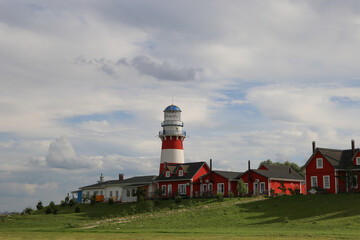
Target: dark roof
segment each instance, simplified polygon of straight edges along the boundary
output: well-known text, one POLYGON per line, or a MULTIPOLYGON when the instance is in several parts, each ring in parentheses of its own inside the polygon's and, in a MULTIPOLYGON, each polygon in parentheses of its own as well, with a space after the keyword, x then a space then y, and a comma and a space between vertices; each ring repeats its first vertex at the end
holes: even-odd
MULTIPOLYGON (((218 170, 213 170, 213 172, 225 178, 230 180, 231 179, 236 179, 241 175, 244 173, 240 172, 226 171, 218 170)), ((210 172, 206 174, 200 177, 202 178, 210 174, 210 172)))
POLYGON ((169 106, 165 108, 164 112, 178 111, 181 112, 181 110, 178 106, 171 104, 173 105, 169 105, 169 106))
POLYGON ((82 187, 80 187, 80 189, 89 188, 93 188, 104 187, 108 185, 119 184, 124 185, 143 184, 149 184, 155 180, 156 176, 155 175, 151 175, 149 176, 138 176, 122 180, 109 180, 101 183, 97 183, 95 184, 82 187))
POLYGON ((352 149, 339 150, 339 149, 318 148, 317 148, 308 160, 305 165, 306 167, 313 158, 317 152, 320 152, 329 163, 336 169, 348 169, 359 168, 358 166, 354 166, 353 163, 353 159, 355 155, 359 152, 359 149, 355 149, 355 154, 353 154, 352 149))
MULTIPOLYGON (((252 171, 263 176, 268 178, 290 180, 304 180, 304 178, 292 168, 287 166, 275 165, 263 164, 268 170, 253 169, 249 170, 252 171)), ((244 172, 246 173, 241 174, 238 178, 243 175, 248 173, 248 171, 244 172)))
POLYGON ((206 162, 195 162, 191 163, 173 164, 172 164, 167 167, 170 167, 171 173, 170 177, 166 177, 165 174, 165 173, 167 169, 166 167, 161 174, 157 177, 156 181, 160 181, 179 180, 189 180, 193 178, 194 176, 204 164, 205 164, 207 167, 206 162), (183 176, 178 176, 178 174, 177 173, 180 168, 184 169, 187 168, 183 176))

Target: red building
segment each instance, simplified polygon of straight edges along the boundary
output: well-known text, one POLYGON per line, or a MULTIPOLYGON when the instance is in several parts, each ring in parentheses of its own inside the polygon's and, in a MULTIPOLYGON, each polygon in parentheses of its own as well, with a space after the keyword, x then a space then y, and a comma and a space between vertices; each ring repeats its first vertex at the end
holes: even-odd
POLYGON ((315 193, 324 191, 335 194, 337 193, 359 191, 360 159, 360 154, 359 149, 355 149, 355 143, 353 139, 351 142, 351 149, 342 150, 323 148, 316 148, 314 141, 313 144, 313 153, 305 165, 306 192, 314 194, 315 193))
POLYGON ((210 169, 206 162, 198 162, 175 164, 167 165, 165 161, 164 168, 155 181, 158 185, 159 189, 161 189, 161 197, 173 197, 178 195, 183 197, 187 197, 191 198, 200 196, 200 177, 208 173, 210 169))
POLYGON ((264 164, 257 169, 250 169, 250 165, 248 171, 239 176, 239 179, 242 179, 248 188, 248 194, 251 195, 264 194, 266 195, 291 194, 290 189, 293 191, 297 190, 304 195, 305 185, 304 178, 295 171, 291 167, 274 165, 264 164))
POLYGON ((227 197, 230 196, 230 192, 232 192, 234 196, 237 196, 238 194, 237 190, 238 178, 242 173, 240 172, 224 171, 214 170, 200 177, 201 189, 200 194, 201 192, 201 196, 208 197, 206 196, 211 196, 217 193, 220 193, 227 197))

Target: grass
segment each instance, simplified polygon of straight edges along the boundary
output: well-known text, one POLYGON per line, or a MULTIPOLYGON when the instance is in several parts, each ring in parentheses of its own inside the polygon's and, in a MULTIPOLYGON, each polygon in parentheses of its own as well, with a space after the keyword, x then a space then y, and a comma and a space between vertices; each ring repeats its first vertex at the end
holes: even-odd
POLYGON ((223 203, 212 199, 183 200, 178 205, 172 200, 160 201, 156 204, 152 202, 144 202, 133 204, 109 204, 81 205, 81 213, 74 213, 74 207, 58 207, 58 214, 45 214, 44 209, 32 215, 0 217, 0 239, 54 239, 155 239, 275 239, 360 239, 360 194, 341 194, 339 195, 287 196, 272 198, 224 199, 223 203))

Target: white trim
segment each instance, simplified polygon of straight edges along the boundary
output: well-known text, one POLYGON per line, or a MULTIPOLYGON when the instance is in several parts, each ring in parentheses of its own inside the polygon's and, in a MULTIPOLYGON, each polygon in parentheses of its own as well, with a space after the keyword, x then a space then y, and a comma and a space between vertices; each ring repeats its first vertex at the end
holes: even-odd
POLYGON ((266 192, 266 189, 265 182, 260 182, 259 189, 259 194, 262 194, 266 192), (262 192, 261 189, 262 191, 261 187, 262 185, 264 188, 262 192))
POLYGON ((331 187, 330 180, 330 176, 328 175, 324 175, 323 178, 323 188, 326 189, 330 189, 331 187), (326 183, 325 179, 328 178, 328 186, 325 185, 325 181, 326 183))
POLYGON ((259 193, 258 189, 259 191, 258 187, 259 188, 259 184, 258 183, 260 182, 254 182, 253 185, 253 195, 259 194, 259 193), (257 187, 255 187, 255 183, 257 186, 257 187))
POLYGON ((202 184, 202 192, 205 193, 208 191, 208 185, 206 184, 202 184))
POLYGON ((170 177, 170 171, 168 170, 166 170, 165 175, 166 178, 170 177))
POLYGON ((172 196, 172 186, 170 183, 167 187, 167 193, 169 196, 172 196), (171 195, 170 194, 171 192, 171 195))
POLYGON ((316 168, 319 169, 323 169, 323 161, 324 163, 323 158, 316 158, 316 168), (321 160, 321 165, 320 167, 319 160, 321 160))
POLYGON ((179 170, 178 176, 181 176, 179 177, 183 176, 183 170, 179 170))
POLYGON ((356 186, 353 185, 352 187, 353 189, 356 188, 357 190, 358 186, 358 176, 357 175, 353 175, 354 178, 356 178, 356 186))
POLYGON ((249 190, 248 183, 243 183, 246 185, 247 189, 246 195, 247 194, 249 194, 249 190))
MULTIPOLYGON (((305 176, 305 190, 304 194, 307 194, 307 178, 306 167, 304 168, 305 176)), ((300 185, 301 187, 301 184, 300 185)))
POLYGON ((356 165, 360 165, 360 157, 356 157, 356 162, 355 160, 356 165))
POLYGON ((178 193, 181 194, 187 194, 186 191, 186 184, 178 184, 178 193), (185 190, 185 192, 181 191, 179 190, 185 190))
POLYGON ((166 185, 162 185, 162 195, 166 195, 166 185))
POLYGON ((310 180, 311 178, 310 185, 311 183, 311 187, 317 187, 318 185, 318 181, 317 176, 311 176, 310 180), (316 179, 316 186, 313 186, 313 179, 316 179))
POLYGON ((335 194, 339 193, 338 192, 338 182, 337 171, 335 168, 334 173, 335 178, 334 176, 335 186, 335 194))

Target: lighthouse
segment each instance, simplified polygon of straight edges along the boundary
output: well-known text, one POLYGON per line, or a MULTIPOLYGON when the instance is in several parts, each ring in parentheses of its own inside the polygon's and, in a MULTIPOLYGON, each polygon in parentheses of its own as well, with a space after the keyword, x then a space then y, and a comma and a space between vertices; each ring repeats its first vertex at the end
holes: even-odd
POLYGON ((165 163, 169 165, 174 164, 184 163, 184 159, 183 142, 186 136, 186 132, 182 130, 184 125, 181 119, 181 109, 177 106, 171 105, 166 107, 164 111, 164 120, 161 124, 163 130, 159 132, 159 137, 162 142, 162 146, 160 162, 160 174, 165 167, 165 163))

